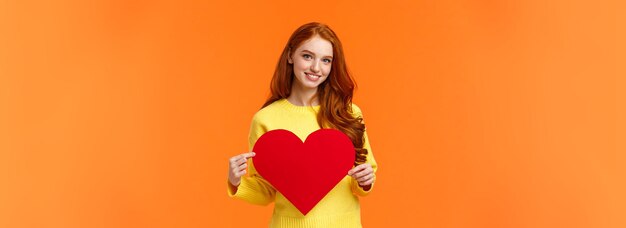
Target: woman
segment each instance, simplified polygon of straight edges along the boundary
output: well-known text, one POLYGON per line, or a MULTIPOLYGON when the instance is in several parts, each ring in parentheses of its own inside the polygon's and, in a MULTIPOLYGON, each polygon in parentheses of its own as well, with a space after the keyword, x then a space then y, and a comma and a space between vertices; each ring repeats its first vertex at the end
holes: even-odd
POLYGON ((370 193, 374 184, 377 166, 371 151, 360 109, 351 102, 355 85, 347 70, 341 43, 335 34, 328 26, 318 23, 308 23, 297 29, 290 38, 281 55, 271 82, 271 96, 254 116, 252 121, 249 138, 249 148, 252 149, 257 139, 265 132, 276 129, 285 129, 291 131, 304 141, 309 134, 321 128, 333 128, 341 131, 349 137, 354 145, 356 158, 355 167, 305 216, 256 172, 254 166, 249 158, 254 157, 254 152, 244 153, 230 158, 229 168, 228 191, 229 196, 242 199, 254 204, 266 205, 275 201, 275 206, 270 227, 361 227, 359 197, 370 193), (249 176, 242 177, 249 168, 249 176))

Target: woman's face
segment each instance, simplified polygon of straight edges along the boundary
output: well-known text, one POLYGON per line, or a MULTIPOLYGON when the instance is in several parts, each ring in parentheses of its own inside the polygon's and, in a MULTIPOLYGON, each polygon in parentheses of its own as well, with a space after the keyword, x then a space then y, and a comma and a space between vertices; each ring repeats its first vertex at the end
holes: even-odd
POLYGON ((304 88, 317 88, 320 84, 326 80, 331 70, 332 59, 333 57, 333 48, 330 42, 316 35, 310 39, 306 41, 295 50, 288 60, 289 63, 293 65, 293 70, 297 83, 304 88))

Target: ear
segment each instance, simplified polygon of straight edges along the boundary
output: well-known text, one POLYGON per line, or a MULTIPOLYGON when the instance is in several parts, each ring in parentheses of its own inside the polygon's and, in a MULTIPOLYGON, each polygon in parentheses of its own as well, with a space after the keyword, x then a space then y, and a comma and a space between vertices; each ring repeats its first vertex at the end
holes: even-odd
POLYGON ((288 52, 288 62, 289 64, 293 64, 293 61, 291 57, 291 48, 289 48, 287 54, 288 52))

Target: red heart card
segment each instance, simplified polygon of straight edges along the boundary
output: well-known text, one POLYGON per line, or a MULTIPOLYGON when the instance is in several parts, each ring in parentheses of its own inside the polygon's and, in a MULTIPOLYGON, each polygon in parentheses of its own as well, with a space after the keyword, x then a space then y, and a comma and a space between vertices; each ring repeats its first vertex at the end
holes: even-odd
POLYGON ((257 172, 289 200, 304 216, 330 191, 344 178, 352 167, 355 160, 355 151, 352 143, 348 136, 338 130, 332 129, 320 129, 310 134, 303 143, 297 136, 288 130, 279 129, 266 132, 255 143, 253 150, 256 154, 253 160, 257 172))

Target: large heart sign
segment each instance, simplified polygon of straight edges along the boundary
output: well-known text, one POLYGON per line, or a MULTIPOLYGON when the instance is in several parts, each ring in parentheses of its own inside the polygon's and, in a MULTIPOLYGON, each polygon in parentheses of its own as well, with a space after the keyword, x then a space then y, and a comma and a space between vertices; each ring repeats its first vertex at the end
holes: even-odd
POLYGON ((253 149, 256 155, 253 159, 254 166, 259 174, 273 185, 275 189, 284 195, 304 216, 331 190, 344 178, 352 167, 355 160, 355 153, 353 145, 349 137, 340 131, 332 129, 320 129, 310 134, 304 143, 294 134, 287 130, 279 129, 266 132, 256 142, 253 149))

